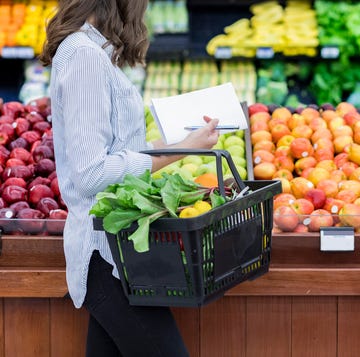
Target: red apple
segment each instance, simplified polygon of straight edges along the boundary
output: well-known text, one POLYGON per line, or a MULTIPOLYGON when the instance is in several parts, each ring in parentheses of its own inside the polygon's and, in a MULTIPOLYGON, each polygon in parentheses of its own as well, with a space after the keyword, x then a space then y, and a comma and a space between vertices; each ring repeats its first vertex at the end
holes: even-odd
POLYGON ((19 186, 14 185, 10 185, 5 187, 2 193, 2 198, 9 204, 19 201, 24 201, 27 199, 27 195, 28 191, 24 188, 19 186))
POLYGON ((14 128, 17 135, 18 136, 19 136, 23 133, 29 130, 30 126, 30 125, 29 121, 24 118, 20 117, 18 118, 17 118, 13 124, 13 128, 14 128))
POLYGON ((23 133, 22 133, 20 137, 26 140, 30 145, 34 143, 35 141, 40 140, 41 136, 39 132, 34 130, 30 130, 23 133))
POLYGON ((5 180, 10 177, 16 177, 23 178, 25 181, 29 179, 33 174, 31 170, 28 166, 14 166, 10 167, 6 167, 3 172, 2 175, 3 180, 5 180))
POLYGON ((313 205, 315 210, 323 207, 325 203, 326 199, 326 196, 324 191, 320 189, 316 188, 311 188, 313 189, 310 189, 305 193, 304 198, 310 201, 313 205))
POLYGON ((49 197, 44 197, 40 199, 36 206, 36 208, 47 216, 48 216, 50 211, 53 210, 59 209, 59 205, 58 204, 53 198, 49 197))
POLYGON ((48 219, 46 221, 46 227, 49 234, 62 234, 67 216, 68 215, 67 211, 66 211, 62 209, 58 209, 50 211, 48 219))
POLYGON ((273 208, 274 210, 279 207, 282 206, 290 206, 295 200, 296 199, 295 196, 290 193, 280 193, 274 197, 273 208))
POLYGON ((5 188, 6 186, 13 185, 19 186, 25 188, 26 188, 27 184, 25 180, 23 178, 17 177, 10 177, 6 179, 2 185, 2 188, 5 188))
POLYGON ((288 206, 281 206, 277 208, 276 208, 274 212, 274 224, 283 231, 286 232, 292 232, 296 227, 299 223, 299 218, 294 209, 288 206))
POLYGON ((351 226, 356 228, 360 228, 360 206, 352 203, 346 203, 341 209, 339 213, 339 218, 342 224, 346 226, 351 226))
POLYGON ((306 215, 310 215, 314 210, 314 206, 312 202, 311 201, 304 198, 298 198, 290 205, 294 210, 300 217, 306 215))
POLYGON ((259 112, 268 112, 268 110, 267 106, 261 103, 254 103, 248 106, 249 117, 256 113, 259 112))
POLYGON ((34 179, 29 182, 27 187, 29 190, 34 186, 40 184, 50 186, 51 180, 49 178, 40 176, 36 176, 34 179))
POLYGON ((25 162, 19 159, 13 158, 9 158, 11 159, 8 159, 5 165, 7 167, 21 166, 25 166, 25 162))
POLYGON ((49 186, 41 184, 37 184, 32 187, 29 191, 29 195, 28 199, 29 203, 35 206, 37 205, 41 198, 46 197, 54 198, 54 194, 49 186))
POLYGON ((314 232, 319 232, 321 227, 330 227, 334 225, 332 214, 327 211, 323 209, 318 209, 313 211, 309 217, 309 223, 308 225, 309 231, 314 232))
POLYGON ((30 208, 29 203, 26 201, 18 201, 13 203, 8 207, 10 208, 17 214, 21 209, 26 208, 30 208))
POLYGON ((20 210, 19 210, 16 216, 19 220, 18 221, 19 226, 24 233, 42 233, 44 228, 45 222, 44 217, 45 219, 45 215, 40 211, 35 209, 29 208, 24 208, 20 210))
POLYGON ((10 153, 10 158, 19 159, 25 162, 26 163, 28 162, 31 156, 30 152, 24 148, 22 147, 16 147, 18 148, 14 148, 10 153))
POLYGON ((50 187, 56 197, 58 197, 60 195, 60 191, 58 182, 58 178, 56 177, 51 180, 50 187))

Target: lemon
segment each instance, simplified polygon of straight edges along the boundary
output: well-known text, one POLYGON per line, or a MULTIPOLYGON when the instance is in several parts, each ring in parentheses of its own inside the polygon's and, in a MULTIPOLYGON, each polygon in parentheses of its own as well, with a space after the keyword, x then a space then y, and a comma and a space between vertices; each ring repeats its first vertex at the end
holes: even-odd
POLYGON ((200 214, 198 210, 193 207, 187 207, 182 210, 179 215, 180 218, 189 218, 197 216, 200 214))
POLYGON ((195 203, 193 207, 200 213, 198 214, 202 214, 212 209, 212 207, 209 203, 205 201, 200 200, 196 202, 195 203))

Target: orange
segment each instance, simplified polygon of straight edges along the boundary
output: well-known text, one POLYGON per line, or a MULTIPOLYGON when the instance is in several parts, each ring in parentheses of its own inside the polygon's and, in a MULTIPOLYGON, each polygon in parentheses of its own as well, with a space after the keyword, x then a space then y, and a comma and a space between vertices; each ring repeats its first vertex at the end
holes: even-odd
POLYGON ((218 187, 218 182, 216 174, 208 172, 200 175, 194 179, 195 182, 205 187, 211 188, 214 187, 218 187))

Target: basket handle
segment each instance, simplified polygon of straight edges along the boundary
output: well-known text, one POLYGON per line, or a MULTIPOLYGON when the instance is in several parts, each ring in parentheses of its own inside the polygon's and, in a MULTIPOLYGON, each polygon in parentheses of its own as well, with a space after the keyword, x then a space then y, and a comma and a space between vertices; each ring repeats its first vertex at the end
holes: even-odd
POLYGON ((141 153, 157 156, 162 155, 192 155, 211 156, 215 156, 216 162, 216 168, 220 192, 223 197, 227 197, 226 196, 224 185, 224 179, 223 175, 222 162, 221 158, 224 157, 226 160, 236 183, 240 189, 240 191, 246 190, 247 187, 241 178, 238 172, 229 152, 225 150, 215 149, 189 149, 185 148, 183 149, 157 149, 141 151, 141 153))

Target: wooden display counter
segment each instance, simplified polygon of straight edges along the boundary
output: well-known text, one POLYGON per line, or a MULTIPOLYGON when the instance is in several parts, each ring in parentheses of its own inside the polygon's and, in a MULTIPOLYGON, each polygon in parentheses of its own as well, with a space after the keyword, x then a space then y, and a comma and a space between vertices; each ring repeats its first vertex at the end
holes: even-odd
MULTIPOLYGON (((293 357, 358 357, 360 353, 360 341, 358 337, 360 326, 360 256, 358 251, 360 236, 355 236, 355 252, 320 252, 319 235, 275 234, 273 238, 270 272, 254 281, 242 283, 231 290, 221 299, 202 308, 173 308, 174 313, 192 357, 249 357, 256 356, 293 357)), ((84 309, 77 310, 66 296, 65 267, 61 236, 3 236, 0 241, 0 357, 83 357, 88 316, 84 309)))

